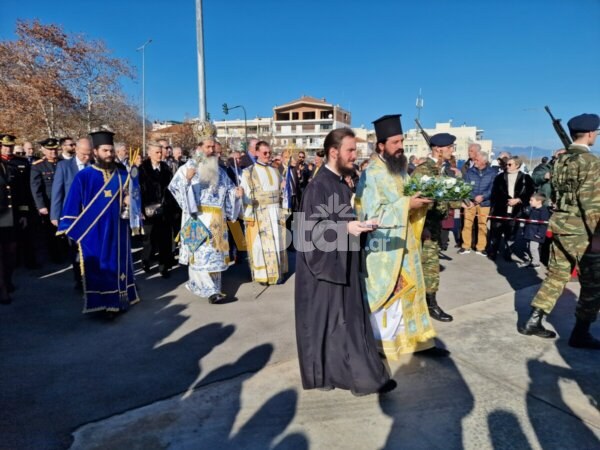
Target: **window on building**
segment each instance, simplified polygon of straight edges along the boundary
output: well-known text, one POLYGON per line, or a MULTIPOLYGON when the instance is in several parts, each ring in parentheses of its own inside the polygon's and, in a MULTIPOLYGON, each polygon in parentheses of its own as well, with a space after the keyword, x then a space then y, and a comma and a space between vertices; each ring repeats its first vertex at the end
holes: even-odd
POLYGON ((289 113, 277 113, 276 116, 277 120, 289 121, 290 120, 290 116, 289 113))
POLYGON ((320 118, 323 119, 329 119, 333 117, 333 111, 331 110, 320 111, 320 118))
POLYGON ((299 112, 292 112, 292 120, 299 120, 299 112))
POLYGON ((332 128, 332 124, 321 124, 320 126, 321 130, 331 130, 332 128))
POLYGON ((304 112, 303 113, 303 119, 306 120, 314 120, 316 116, 314 111, 306 111, 304 112))

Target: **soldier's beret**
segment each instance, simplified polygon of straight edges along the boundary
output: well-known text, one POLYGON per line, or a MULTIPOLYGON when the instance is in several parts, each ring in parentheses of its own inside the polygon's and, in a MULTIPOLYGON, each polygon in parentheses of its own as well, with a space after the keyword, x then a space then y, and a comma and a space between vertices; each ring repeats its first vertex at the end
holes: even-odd
POLYGON ((569 120, 567 124, 571 134, 578 133, 584 133, 598 130, 600 123, 600 117, 595 114, 589 114, 585 113, 574 117, 569 120))
POLYGON ((6 135, 1 135, 2 137, 1 136, 0 144, 6 146, 13 146, 16 144, 15 139, 16 139, 15 136, 8 134, 4 134, 6 135))
POLYGON ((377 139, 378 142, 384 142, 390 137, 403 134, 402 128, 400 120, 401 114, 395 114, 393 115, 385 115, 373 121, 377 139))
POLYGON ((39 142, 40 145, 47 149, 57 149, 58 147, 58 140, 54 138, 48 138, 44 140, 39 142))
POLYGON ((430 139, 431 146, 442 147, 448 146, 454 144, 456 137, 448 133, 440 133, 433 135, 430 139))

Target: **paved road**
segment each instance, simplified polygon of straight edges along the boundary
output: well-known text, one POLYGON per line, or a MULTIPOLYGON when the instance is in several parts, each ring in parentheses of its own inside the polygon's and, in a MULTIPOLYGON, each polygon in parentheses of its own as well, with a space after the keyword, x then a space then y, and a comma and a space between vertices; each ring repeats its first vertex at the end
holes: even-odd
MULTIPOLYGON (((390 396, 355 398, 346 392, 301 391, 298 373, 293 322, 293 274, 283 285, 266 288, 248 282, 248 269, 236 265, 225 276, 226 290, 238 300, 224 305, 210 305, 184 290, 185 269, 177 269, 170 280, 140 275, 142 302, 112 323, 100 317, 80 314, 81 302, 71 288, 71 273, 58 270, 19 273, 14 305, 0 309, 1 394, 0 437, 1 449, 118 448, 259 448, 598 448, 600 435, 599 388, 600 358, 592 352, 570 349, 563 339, 547 341, 519 336, 514 329, 519 314, 523 317, 541 274, 503 262, 495 264, 476 254, 458 256, 451 252, 443 273, 439 302, 457 317, 454 323, 438 325, 440 344, 452 350, 452 357, 440 362, 411 356, 390 368, 401 386, 390 396)), ((569 337, 577 285, 572 284, 550 320, 561 336, 569 337)))

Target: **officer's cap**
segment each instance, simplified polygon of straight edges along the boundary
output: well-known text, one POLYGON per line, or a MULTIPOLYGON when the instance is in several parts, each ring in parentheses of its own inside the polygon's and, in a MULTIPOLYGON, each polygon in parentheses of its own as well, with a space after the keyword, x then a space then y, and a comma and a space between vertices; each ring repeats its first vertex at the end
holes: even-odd
POLYGON ((12 146, 16 145, 15 138, 16 140, 15 136, 8 134, 4 134, 6 135, 0 135, 2 136, 0 142, 1 145, 6 146, 12 146))
POLYGON ((400 118, 402 114, 395 114, 391 115, 385 115, 373 121, 374 126, 378 142, 384 142, 390 137, 403 134, 400 118))
POLYGON ((114 145, 113 136, 114 138, 114 133, 107 131, 99 131, 90 133, 90 137, 92 141, 92 147, 97 148, 102 145, 114 145))
POLYGON ((589 114, 585 113, 574 117, 569 120, 567 124, 571 134, 580 133, 584 133, 598 130, 600 123, 600 117, 595 114, 589 114))
POLYGON ((448 146, 454 144, 456 138, 454 135, 447 133, 439 133, 431 136, 430 141, 431 146, 442 147, 448 146))
POLYGON ((58 147, 58 140, 54 138, 47 138, 44 140, 39 142, 40 145, 45 148, 50 150, 59 148, 58 147))

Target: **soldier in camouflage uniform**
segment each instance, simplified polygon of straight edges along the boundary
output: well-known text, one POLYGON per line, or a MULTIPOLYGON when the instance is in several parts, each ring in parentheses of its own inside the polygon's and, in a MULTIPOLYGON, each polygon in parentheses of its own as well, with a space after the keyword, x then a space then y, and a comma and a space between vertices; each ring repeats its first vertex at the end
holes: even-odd
MULTIPOLYGON (((448 213, 448 202, 434 202, 428 210, 422 235, 422 251, 421 258, 426 290, 426 298, 430 316, 434 319, 445 322, 453 321, 453 317, 443 311, 437 302, 436 296, 439 289, 439 257, 442 222, 448 213)), ((411 176, 419 178, 423 176, 437 177, 441 175, 454 176, 451 170, 446 171, 445 163, 450 160, 454 151, 456 137, 447 133, 440 133, 430 137, 431 151, 431 157, 415 168, 411 176)))
POLYGON ((573 266, 578 265, 581 290, 575 313, 576 323, 569 340, 569 346, 580 348, 600 349, 600 341, 594 338, 589 331, 591 323, 596 320, 600 304, 600 159, 589 151, 596 139, 600 122, 599 116, 594 114, 584 114, 573 118, 568 123, 569 131, 574 142, 556 161, 552 178, 552 186, 555 193, 556 210, 551 219, 549 226, 554 236, 552 244, 547 276, 532 302, 532 313, 524 326, 519 328, 519 333, 553 339, 557 334, 545 329, 541 323, 543 316, 550 313, 569 279, 573 266))

